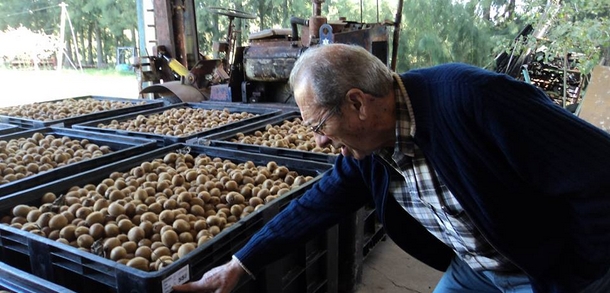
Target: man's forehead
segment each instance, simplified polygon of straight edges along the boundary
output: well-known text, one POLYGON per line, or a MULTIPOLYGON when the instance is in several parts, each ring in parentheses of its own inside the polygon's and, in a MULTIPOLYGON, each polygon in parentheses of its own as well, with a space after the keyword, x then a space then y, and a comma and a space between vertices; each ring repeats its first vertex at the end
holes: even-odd
POLYGON ((316 113, 319 109, 315 106, 312 99, 305 99, 297 102, 297 104, 301 113, 301 117, 302 119, 304 124, 308 125, 312 123, 312 119, 315 119, 316 115, 316 113))
POLYGON ((308 105, 299 105, 299 107, 301 114, 302 119, 305 124, 310 124, 312 119, 315 117, 315 107, 314 107, 310 104, 306 104, 308 105))
POLYGON ((302 112, 307 110, 305 109, 310 108, 314 105, 314 103, 313 92, 311 91, 309 85, 308 87, 305 83, 301 83, 294 87, 294 91, 293 93, 298 107, 299 107, 302 112))

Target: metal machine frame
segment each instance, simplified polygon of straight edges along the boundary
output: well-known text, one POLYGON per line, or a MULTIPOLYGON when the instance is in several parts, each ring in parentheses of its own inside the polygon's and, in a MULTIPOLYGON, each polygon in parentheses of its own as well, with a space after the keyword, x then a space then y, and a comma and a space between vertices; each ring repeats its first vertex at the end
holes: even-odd
POLYGON ((337 20, 328 20, 325 16, 321 15, 323 0, 311 0, 313 13, 308 19, 294 17, 290 19, 291 27, 284 29, 265 29, 249 35, 247 46, 236 45, 233 19, 252 19, 256 16, 242 11, 219 7, 207 7, 211 13, 229 17, 229 27, 226 40, 215 41, 213 45, 213 59, 205 58, 198 51, 194 0, 153 0, 155 38, 153 52, 141 57, 135 65, 142 95, 149 94, 155 98, 164 97, 176 102, 198 102, 206 100, 253 103, 260 102, 295 103, 287 84, 292 67, 303 51, 312 46, 333 43, 347 43, 361 45, 387 64, 390 58, 390 37, 387 27, 394 26, 391 69, 395 69, 401 13, 403 0, 399 1, 395 22, 367 23, 352 21, 341 18, 337 20))

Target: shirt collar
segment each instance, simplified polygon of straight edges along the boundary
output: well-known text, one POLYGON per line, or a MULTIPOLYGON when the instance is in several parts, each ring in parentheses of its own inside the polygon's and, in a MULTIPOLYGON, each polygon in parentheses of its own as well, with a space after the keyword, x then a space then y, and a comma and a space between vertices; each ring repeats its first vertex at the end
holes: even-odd
MULTIPOLYGON (((413 138, 415 126, 414 116, 412 117, 411 103, 407 93, 401 85, 402 81, 398 80, 395 83, 396 87, 395 91, 396 103, 396 140, 394 150, 392 157, 394 159, 398 159, 400 154, 406 155, 414 158, 414 145, 413 138)), ((395 76, 398 79, 401 77, 395 76)))
POLYGON ((414 150, 415 146, 413 141, 413 137, 415 133, 415 121, 411 104, 410 99, 399 75, 393 72, 393 76, 395 80, 394 85, 394 89, 396 108, 396 130, 395 134, 396 136, 394 148, 386 148, 379 150, 376 154, 388 161, 388 157, 391 157, 394 162, 398 162, 406 156, 413 158, 415 155, 414 150))

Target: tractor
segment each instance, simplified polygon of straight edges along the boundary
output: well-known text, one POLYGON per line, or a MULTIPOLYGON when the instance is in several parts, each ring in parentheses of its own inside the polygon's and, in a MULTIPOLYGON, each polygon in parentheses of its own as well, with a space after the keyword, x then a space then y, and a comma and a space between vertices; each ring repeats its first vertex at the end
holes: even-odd
MULTIPOLYGON (((265 29, 249 34, 247 45, 239 44, 236 35, 241 32, 236 27, 234 21, 238 19, 245 20, 257 18, 255 15, 239 10, 220 7, 206 7, 210 13, 229 18, 228 32, 225 39, 212 42, 213 53, 211 57, 205 56, 198 51, 196 26, 194 16, 194 0, 153 0, 153 8, 146 11, 154 11, 154 20, 155 38, 149 43, 154 43, 151 54, 144 54, 135 63, 142 98, 164 98, 173 103, 213 101, 251 103, 275 103, 294 104, 294 99, 287 83, 292 67, 301 54, 310 47, 334 43, 346 43, 359 45, 365 48, 393 69, 395 67, 402 6, 402 0, 398 4, 398 10, 395 20, 372 23, 352 21, 343 18, 331 20, 321 14, 323 0, 311 0, 313 14, 309 18, 290 17, 290 28, 265 29), (388 27, 394 27, 393 41, 390 46, 390 36, 388 27)), ((143 27, 139 31, 147 31, 143 27)))

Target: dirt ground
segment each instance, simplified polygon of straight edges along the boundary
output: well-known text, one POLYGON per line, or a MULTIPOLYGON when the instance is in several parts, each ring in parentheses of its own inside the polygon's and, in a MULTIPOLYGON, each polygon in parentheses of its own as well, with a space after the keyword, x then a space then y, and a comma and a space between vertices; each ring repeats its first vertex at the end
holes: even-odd
POLYGON ((65 70, 60 72, 47 70, 32 71, 0 69, 0 91, 2 95, 0 99, 0 107, 12 106, 37 102, 85 96, 99 96, 123 98, 138 98, 138 85, 135 75, 124 76, 120 75, 94 75, 71 70, 65 70))

